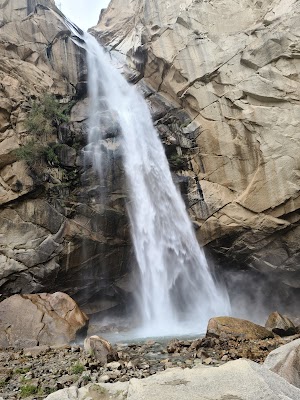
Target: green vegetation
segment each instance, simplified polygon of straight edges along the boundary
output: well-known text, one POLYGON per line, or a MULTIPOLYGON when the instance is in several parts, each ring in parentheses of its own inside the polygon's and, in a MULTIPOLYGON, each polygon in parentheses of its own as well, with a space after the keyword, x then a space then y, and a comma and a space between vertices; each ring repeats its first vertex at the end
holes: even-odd
POLYGON ((0 388, 3 388, 6 384, 7 383, 3 380, 0 380, 0 388))
POLYGON ((91 380, 91 377, 88 375, 84 375, 83 374, 82 379, 85 385, 91 380))
POLYGON ((77 363, 73 365, 71 369, 71 372, 74 374, 81 374, 85 369, 83 365, 79 363, 77 363))
POLYGON ((28 384, 29 385, 27 385, 20 387, 20 392, 21 398, 25 398, 31 395, 37 394, 38 392, 38 388, 36 386, 28 384))
POLYGON ((44 159, 46 162, 52 165, 59 165, 59 160, 57 155, 55 152, 55 148, 60 145, 46 145, 44 146, 38 141, 31 139, 25 144, 21 147, 15 150, 15 154, 18 160, 23 160, 30 164, 34 164, 44 159))
POLYGON ((72 100, 61 105, 54 95, 46 94, 39 99, 32 101, 31 105, 28 111, 24 124, 28 133, 23 140, 23 144, 14 151, 15 158, 26 162, 31 168, 37 182, 41 183, 46 182, 44 186, 47 190, 47 195, 52 198, 67 196, 71 189, 78 185, 79 179, 79 168, 75 165, 65 165, 65 159, 69 160, 68 157, 73 157, 75 151, 69 149, 72 147, 77 151, 83 146, 84 140, 79 139, 73 131, 69 130, 67 126, 62 128, 60 137, 59 132, 59 128, 61 124, 68 121, 68 116, 72 108, 76 102, 72 100), (52 173, 49 169, 45 170, 46 164, 51 167, 58 168, 61 174, 58 180, 56 171, 52 173), (67 143, 60 143, 60 140, 67 143))
POLYGON ((25 367, 23 368, 16 368, 14 371, 15 374, 25 374, 31 370, 30 367, 25 367))
POLYGON ((32 106, 27 119, 25 122, 25 126, 28 131, 37 136, 46 135, 54 134, 56 129, 61 123, 69 121, 66 113, 66 106, 61 105, 58 100, 54 96, 49 94, 45 94, 42 98, 33 102, 32 106))
POLYGON ((55 148, 56 148, 60 145, 58 144, 57 144, 53 146, 45 146, 43 150, 43 155, 46 161, 51 164, 54 165, 55 165, 59 164, 59 160, 57 155, 55 152, 55 148))
POLYGON ((96 396, 103 395, 101 396, 109 394, 108 393, 107 389, 106 389, 99 385, 93 384, 95 385, 90 386, 89 390, 89 394, 93 397, 93 395, 98 395, 96 396))
POLYGON ((57 155, 55 153, 55 148, 60 144, 50 145, 45 145, 48 136, 54 134, 61 123, 69 121, 68 120, 67 112, 68 114, 74 102, 62 105, 59 102, 53 95, 45 94, 42 98, 33 102, 27 118, 25 122, 25 128, 35 136, 22 146, 14 151, 18 160, 24 160, 29 163, 33 164, 44 159, 47 162, 52 165, 57 165, 59 162, 57 155))
POLYGON ((171 169, 176 170, 174 171, 184 169, 185 165, 185 159, 183 156, 176 153, 175 153, 171 155, 169 159, 169 162, 171 169))
POLYGON ((38 392, 37 394, 42 396, 43 395, 48 395, 55 392, 56 390, 55 388, 51 387, 43 387, 45 388, 40 388, 39 387, 38 392))
POLYGON ((36 162, 42 158, 44 149, 42 145, 38 142, 32 139, 31 138, 28 142, 21 147, 15 150, 15 154, 18 160, 24 160, 29 163, 33 163, 36 162))

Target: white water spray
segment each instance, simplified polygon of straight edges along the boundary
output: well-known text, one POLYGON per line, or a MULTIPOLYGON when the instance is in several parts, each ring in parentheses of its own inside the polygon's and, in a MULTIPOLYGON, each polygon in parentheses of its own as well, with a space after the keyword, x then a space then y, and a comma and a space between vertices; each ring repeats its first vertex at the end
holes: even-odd
POLYGON ((198 244, 183 201, 173 182, 163 147, 153 126, 150 113, 144 99, 111 64, 108 56, 95 39, 86 33, 83 37, 87 51, 88 65, 90 105, 89 112, 89 148, 99 175, 102 175, 103 133, 107 120, 113 120, 118 124, 121 135, 121 143, 129 196, 128 209, 135 252, 140 271, 140 291, 138 303, 142 317, 142 330, 140 334, 146 336, 153 336, 191 333, 204 331, 208 320, 211 316, 228 314, 230 309, 227 293, 217 287, 211 275, 205 257, 198 244))

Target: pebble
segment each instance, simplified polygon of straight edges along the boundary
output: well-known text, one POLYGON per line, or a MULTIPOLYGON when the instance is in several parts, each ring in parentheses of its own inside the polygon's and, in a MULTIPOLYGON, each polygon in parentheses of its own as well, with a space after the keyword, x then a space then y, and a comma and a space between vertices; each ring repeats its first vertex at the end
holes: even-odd
POLYGON ((118 362, 111 362, 107 364, 106 367, 107 369, 112 370, 116 370, 121 369, 121 364, 118 362))
POLYGON ((110 376, 108 375, 103 375, 99 378, 98 382, 101 383, 105 383, 109 382, 110 378, 110 376))
POLYGON ((212 360, 213 362, 212 358, 209 357, 209 358, 204 359, 203 362, 205 365, 209 365, 212 364, 212 360))

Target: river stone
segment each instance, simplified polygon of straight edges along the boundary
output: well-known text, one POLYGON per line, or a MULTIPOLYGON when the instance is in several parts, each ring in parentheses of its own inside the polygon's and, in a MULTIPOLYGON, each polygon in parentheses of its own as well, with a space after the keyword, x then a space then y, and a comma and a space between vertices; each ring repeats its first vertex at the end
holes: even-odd
POLYGON ((84 350, 91 355, 102 365, 104 365, 114 357, 114 352, 112 347, 110 343, 105 339, 95 335, 84 340, 84 350))
POLYGON ((213 337, 230 339, 231 338, 239 338, 249 340, 260 340, 268 338, 273 338, 274 334, 270 331, 263 327, 246 320, 230 317, 217 317, 209 320, 207 330, 206 337, 213 337))
POLYGON ((293 335, 297 333, 298 329, 294 324, 288 317, 284 316, 277 312, 272 312, 269 316, 265 325, 266 328, 273 331, 274 333, 279 335, 280 336, 286 336, 293 335))
POLYGON ((276 373, 292 384, 299 388, 300 388, 300 338, 276 349, 271 352, 266 359, 263 365, 270 370, 276 373))
POLYGON ((58 292, 53 294, 46 294, 14 295, 0 303, 0 320, 3 328, 0 332, 0 348, 12 347, 19 348, 27 348, 42 345, 59 345, 68 343, 74 340, 78 332, 87 326, 88 318, 79 308, 75 302, 67 294, 58 292))
POLYGON ((126 397, 126 383, 122 387, 120 382, 113 384, 91 385, 80 389, 70 388, 49 395, 46 400, 81 400, 90 398, 94 400, 118 399, 137 400, 181 400, 185 399, 192 400, 278 400, 286 399, 299 400, 300 390, 290 384, 274 373, 251 361, 241 359, 233 361, 216 368, 200 366, 190 369, 173 368, 144 379, 131 379, 128 386, 128 392, 126 397), (101 387, 97 394, 97 386, 101 387), (93 396, 90 394, 93 387, 93 396))

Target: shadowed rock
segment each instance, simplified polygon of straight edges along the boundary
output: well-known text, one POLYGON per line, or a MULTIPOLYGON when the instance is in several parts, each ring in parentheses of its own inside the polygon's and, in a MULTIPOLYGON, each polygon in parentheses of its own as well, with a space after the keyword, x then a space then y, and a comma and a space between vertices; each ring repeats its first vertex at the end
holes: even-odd
POLYGON ((273 331, 276 334, 280 336, 288 336, 296 334, 298 331, 298 329, 294 324, 288 317, 284 316, 277 312, 272 312, 269 316, 267 321, 265 325, 266 328, 273 331))

